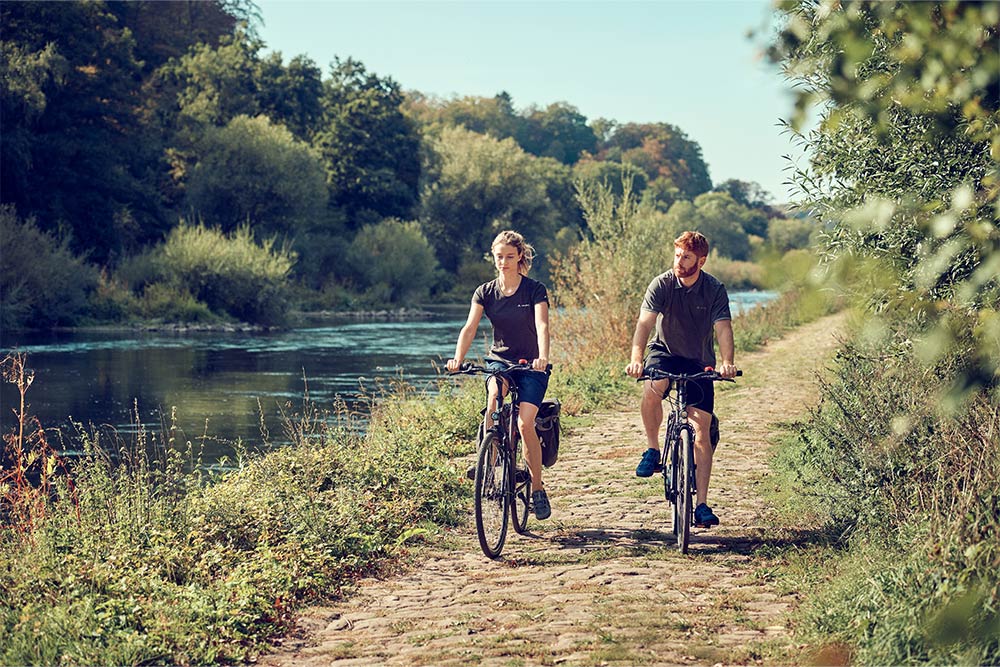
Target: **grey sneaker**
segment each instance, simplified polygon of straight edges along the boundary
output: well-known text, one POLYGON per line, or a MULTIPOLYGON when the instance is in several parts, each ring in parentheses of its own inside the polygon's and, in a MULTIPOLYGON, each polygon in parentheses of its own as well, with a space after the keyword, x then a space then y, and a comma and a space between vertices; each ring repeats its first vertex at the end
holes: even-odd
POLYGON ((536 519, 541 520, 547 519, 551 514, 551 507, 544 488, 543 490, 537 490, 532 493, 532 503, 533 509, 536 519))

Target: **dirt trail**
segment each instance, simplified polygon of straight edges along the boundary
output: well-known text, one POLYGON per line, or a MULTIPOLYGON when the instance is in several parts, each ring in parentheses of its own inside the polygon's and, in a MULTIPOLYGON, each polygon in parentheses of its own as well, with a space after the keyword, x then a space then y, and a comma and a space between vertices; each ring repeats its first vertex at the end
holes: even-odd
POLYGON ((845 318, 837 314, 800 328, 761 351, 736 359, 745 374, 737 385, 718 385, 716 403, 722 422, 722 441, 716 456, 709 498, 722 523, 711 530, 693 529, 691 554, 680 556, 671 540, 669 507, 662 496, 662 478, 638 479, 633 473, 644 442, 636 399, 621 413, 597 414, 589 425, 564 436, 558 464, 546 472, 546 484, 553 507, 552 518, 542 523, 531 518, 527 537, 510 533, 500 562, 483 557, 471 526, 455 530, 445 542, 414 567, 385 579, 363 579, 353 596, 334 606, 307 609, 299 620, 303 638, 290 638, 259 664, 277 667, 292 665, 468 665, 736 664, 795 661, 788 623, 797 598, 756 575, 775 553, 809 536, 778 525, 755 491, 764 473, 773 424, 800 416, 816 399, 815 373, 829 360, 845 318))

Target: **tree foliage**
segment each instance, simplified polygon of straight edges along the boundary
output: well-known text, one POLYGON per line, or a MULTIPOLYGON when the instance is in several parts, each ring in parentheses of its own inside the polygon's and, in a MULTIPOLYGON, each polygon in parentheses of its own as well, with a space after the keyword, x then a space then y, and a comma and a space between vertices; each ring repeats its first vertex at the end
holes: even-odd
POLYGON ((623 163, 630 163, 643 169, 651 186, 663 178, 665 189, 673 187, 680 193, 680 198, 691 199, 711 189, 712 185, 707 166, 702 158, 700 146, 678 128, 667 123, 650 123, 646 124, 629 123, 616 126, 609 138, 599 148, 598 158, 623 163))
POLYGON ((774 46, 774 56, 783 59, 788 74, 800 82, 797 120, 800 124, 813 103, 825 104, 819 128, 802 139, 812 149, 812 168, 797 175, 807 206, 833 231, 829 251, 835 256, 871 256, 897 272, 894 283, 881 286, 872 302, 874 310, 904 310, 927 324, 927 333, 916 346, 928 362, 955 347, 971 345, 955 390, 997 386, 1000 370, 1000 236, 1000 45, 1000 4, 945 1, 934 3, 848 1, 840 2, 785 2, 788 24, 774 46))
POLYGON ((417 202, 420 173, 420 138, 414 123, 401 112, 403 94, 398 84, 390 78, 381 78, 367 71, 361 63, 352 59, 338 60, 332 65, 329 79, 324 82, 324 118, 321 128, 315 137, 315 144, 324 158, 334 201, 349 212, 349 217, 357 223, 368 219, 394 216, 408 218, 417 202))
POLYGON ((523 229, 532 240, 552 236, 558 227, 558 215, 546 191, 546 172, 557 172, 568 181, 568 169, 525 153, 512 138, 500 141, 457 127, 444 129, 429 142, 429 157, 421 200, 421 223, 435 246, 453 250, 441 257, 442 266, 453 271, 457 269, 462 253, 467 251, 480 256, 488 251, 493 236, 504 228, 523 229))
POLYGON ((109 261, 133 244, 158 234, 165 224, 152 172, 156 172, 159 146, 155 136, 147 135, 140 112, 141 99, 135 82, 141 79, 141 66, 134 55, 135 43, 131 31, 120 25, 104 3, 3 2, 0 6, 0 21, 4 26, 0 51, 4 83, 3 104, 3 202, 15 205, 20 213, 33 214, 42 230, 65 233, 76 253, 88 251, 95 260, 109 261))
POLYGON ((319 157, 308 145, 299 141, 283 125, 273 125, 265 115, 252 118, 240 115, 234 118, 224 127, 208 129, 202 136, 196 149, 197 159, 188 179, 187 198, 190 208, 205 222, 229 233, 245 223, 262 235, 292 234, 322 216, 327 204, 326 174, 319 157))

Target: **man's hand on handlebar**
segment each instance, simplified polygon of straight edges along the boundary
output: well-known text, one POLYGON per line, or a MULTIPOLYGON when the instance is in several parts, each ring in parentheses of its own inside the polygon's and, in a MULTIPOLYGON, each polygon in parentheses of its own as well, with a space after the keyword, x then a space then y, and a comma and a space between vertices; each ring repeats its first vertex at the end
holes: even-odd
POLYGON ((738 369, 734 363, 723 361, 716 370, 723 378, 730 379, 736 377, 738 369))
POLYGON ((639 378, 644 372, 644 367, 642 362, 631 362, 625 367, 625 371, 628 376, 635 378, 639 378))
POLYGON ((463 361, 455 358, 451 358, 446 363, 446 367, 449 372, 455 372, 460 370, 463 363, 463 361))

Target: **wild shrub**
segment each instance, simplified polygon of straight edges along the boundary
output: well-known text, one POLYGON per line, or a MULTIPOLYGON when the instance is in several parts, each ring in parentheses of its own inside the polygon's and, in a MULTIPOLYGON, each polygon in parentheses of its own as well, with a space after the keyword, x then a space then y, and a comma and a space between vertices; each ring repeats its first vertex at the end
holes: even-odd
POLYGON ((373 303, 403 304, 407 305, 426 299, 437 277, 438 265, 434 252, 417 221, 406 222, 393 219, 387 219, 378 223, 364 227, 355 237, 348 252, 347 259, 373 303))
POLYGON ((59 240, 38 228, 33 218, 23 220, 18 217, 13 206, 5 205, 0 208, 0 328, 45 328, 57 325, 71 325, 76 323, 87 313, 88 297, 98 284, 98 270, 73 254, 67 240, 59 240))
POLYGON ((204 304, 214 312, 244 321, 266 324, 282 323, 286 317, 288 304, 289 275, 296 256, 286 248, 278 247, 274 239, 257 242, 249 227, 244 226, 228 236, 217 230, 183 222, 172 230, 165 242, 145 255, 130 262, 127 274, 141 281, 132 287, 145 289, 149 283, 163 283, 167 288, 157 288, 144 298, 149 308, 166 312, 177 311, 194 315, 199 308, 185 294, 204 304))
POLYGON ((851 548, 841 574, 810 602, 809 628, 824 641, 842 641, 856 648, 861 664, 907 664, 915 662, 995 664, 1000 660, 1000 560, 1000 505, 996 493, 1000 479, 1000 407, 984 393, 973 394, 956 415, 941 406, 964 361, 960 353, 925 364, 914 353, 915 325, 898 322, 890 333, 869 340, 860 335, 846 344, 838 354, 833 379, 823 384, 821 404, 800 428, 799 437, 780 451, 775 465, 793 475, 799 493, 809 495, 825 509, 829 528, 851 548))
MULTIPOLYGON (((304 602, 335 597, 345 586, 439 524, 454 524, 464 513, 466 488, 453 456, 471 453, 481 397, 479 385, 447 383, 438 397, 429 397, 402 386, 371 396, 372 410, 366 433, 349 413, 329 414, 307 402, 299 412, 286 416, 290 446, 252 454, 239 447, 229 468, 212 474, 201 467, 196 447, 174 441, 169 424, 159 436, 138 428, 132 437, 82 426, 74 441, 81 452, 68 474, 53 475, 44 494, 25 486, 31 513, 4 511, 0 531, 0 651, 2 664, 198 664, 244 662, 263 649, 267 638, 287 630, 291 610, 304 602)), ((24 460, 47 462, 51 459, 32 442, 21 440, 24 460)))

